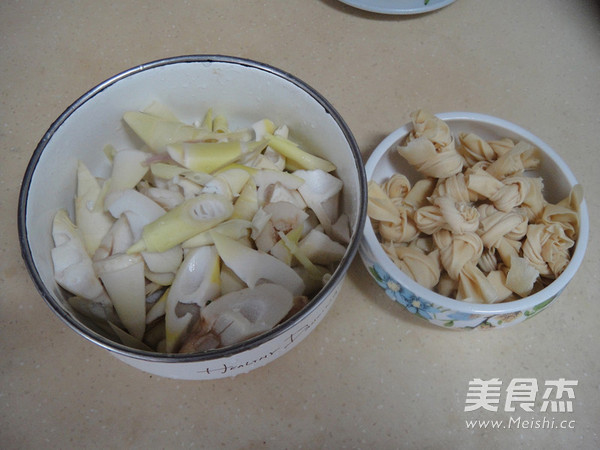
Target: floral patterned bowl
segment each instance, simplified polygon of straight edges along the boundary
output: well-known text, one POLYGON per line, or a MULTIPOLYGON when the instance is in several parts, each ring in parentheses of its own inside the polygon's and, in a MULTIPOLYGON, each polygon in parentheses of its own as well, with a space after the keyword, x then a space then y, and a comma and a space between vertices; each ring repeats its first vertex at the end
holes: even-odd
MULTIPOLYGON (((575 274, 583 259, 589 235, 589 219, 585 201, 581 203, 579 235, 570 262, 562 274, 545 288, 530 296, 514 301, 492 304, 477 304, 456 300, 436 293, 420 285, 400 270, 385 253, 378 240, 370 220, 366 221, 363 237, 359 251, 363 262, 372 277, 391 299, 399 303, 412 313, 438 326, 455 329, 495 328, 513 325, 533 316, 549 306, 560 294, 575 274)), ((529 142, 539 148, 544 154, 538 174, 545 180, 544 195, 549 201, 556 202, 567 196, 570 190, 578 181, 558 154, 536 136, 516 125, 494 117, 468 112, 453 112, 436 115, 448 124, 453 134, 460 132, 472 132, 487 140, 497 139, 506 137, 529 142)), ((410 123, 391 134, 380 143, 369 158, 365 167, 367 179, 380 183, 396 172, 403 173, 413 182, 422 177, 394 150, 398 143, 402 141, 412 128, 410 123)))

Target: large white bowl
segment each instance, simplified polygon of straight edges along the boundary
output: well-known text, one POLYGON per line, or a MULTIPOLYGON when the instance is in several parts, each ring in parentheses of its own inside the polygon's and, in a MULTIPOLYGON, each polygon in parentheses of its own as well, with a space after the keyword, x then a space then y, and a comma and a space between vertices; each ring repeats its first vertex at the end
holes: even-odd
POLYGON ((108 350, 119 359, 144 371, 167 377, 183 379, 212 379, 237 375, 262 366, 289 351, 311 332, 332 306, 350 264, 357 251, 366 215, 366 179, 359 149, 351 132, 339 114, 327 100, 305 83, 290 74, 265 64, 239 58, 215 55, 194 55, 170 58, 140 65, 117 75, 96 86, 76 101, 54 122, 38 144, 25 173, 19 200, 18 225, 22 255, 36 287, 49 306, 64 323, 88 340, 108 350), (198 120, 209 107, 226 115, 232 129, 245 126, 266 117, 289 126, 294 139, 312 149, 320 149, 320 155, 337 165, 337 174, 344 182, 342 209, 350 218, 352 237, 345 254, 330 280, 303 310, 290 319, 266 333, 233 346, 198 354, 181 355, 152 353, 133 349, 107 338, 91 323, 73 311, 66 301, 65 292, 55 283, 50 253, 53 246, 51 231, 52 218, 58 209, 66 208, 73 213, 77 161, 81 160, 98 176, 108 177, 109 167, 101 150, 107 143, 119 148, 135 145, 133 139, 121 120, 125 111, 145 108, 154 100, 172 107, 184 121, 198 120))
MULTIPOLYGON (((433 324, 452 329, 494 328, 517 324, 535 315, 550 305, 558 296, 572 279, 583 260, 589 235, 589 221, 586 202, 581 203, 579 235, 570 262, 562 274, 545 288, 534 294, 519 300, 493 304, 475 304, 456 300, 436 293, 420 285, 400 270, 386 254, 378 240, 370 220, 366 221, 363 240, 360 247, 360 255, 365 266, 370 274, 391 299, 401 304, 409 311, 433 324)), ((520 126, 492 116, 468 112, 453 112, 435 115, 448 124, 453 135, 462 132, 471 132, 487 140, 506 138, 526 141, 538 147, 544 154, 538 174, 544 181, 544 194, 547 201, 556 202, 568 195, 572 187, 578 183, 568 166, 556 152, 540 139, 520 126)), ((395 173, 403 173, 413 182, 422 177, 395 150, 413 128, 409 123, 390 134, 376 148, 365 165, 367 179, 381 183, 395 173)))

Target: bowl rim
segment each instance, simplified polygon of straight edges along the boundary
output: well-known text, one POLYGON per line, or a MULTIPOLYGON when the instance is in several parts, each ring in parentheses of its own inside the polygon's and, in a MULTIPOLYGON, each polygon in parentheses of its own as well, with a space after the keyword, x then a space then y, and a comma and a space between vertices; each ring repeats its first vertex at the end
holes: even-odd
POLYGON ((367 190, 366 174, 359 147, 349 127, 340 114, 327 99, 311 86, 288 72, 265 63, 241 57, 218 54, 191 54, 164 58, 141 64, 120 72, 101 82, 82 95, 66 108, 50 126, 37 145, 26 168, 19 194, 18 207, 18 235, 22 258, 38 292, 50 308, 64 323, 81 336, 107 350, 124 356, 146 361, 166 363, 180 363, 205 362, 223 359, 257 348, 285 333, 304 320, 316 310, 343 280, 358 250, 366 220, 367 190), (61 304, 44 284, 34 262, 28 238, 27 221, 27 209, 29 194, 29 189, 42 153, 54 135, 76 110, 106 89, 119 82, 140 73, 165 66, 189 63, 209 64, 214 63, 241 66, 262 71, 280 78, 285 81, 304 91, 330 115, 342 132, 354 159, 354 165, 358 175, 357 222, 344 255, 328 282, 310 301, 304 308, 293 316, 267 332, 233 345, 200 353, 181 354, 159 353, 136 349, 111 340, 80 323, 61 304))
MULTIPOLYGON (((372 225, 371 220, 366 220, 363 239, 375 257, 377 263, 395 279, 422 299, 445 308, 464 313, 477 314, 489 316, 527 310, 556 296, 562 291, 573 277, 582 263, 585 253, 589 236, 589 220, 587 206, 584 198, 580 206, 580 229, 575 248, 569 263, 561 275, 543 289, 530 296, 521 299, 503 303, 487 304, 470 303, 450 298, 423 287, 399 269, 387 255, 379 243, 372 225)), ((535 135, 520 126, 506 120, 489 115, 471 112, 458 111, 434 114, 440 119, 446 121, 470 121, 502 128, 516 135, 536 146, 552 159, 561 169, 571 186, 579 184, 571 170, 561 157, 547 144, 535 135)), ((412 130, 412 124, 409 122, 391 133, 380 142, 369 157, 365 165, 367 180, 370 181, 375 169, 381 158, 412 130)))

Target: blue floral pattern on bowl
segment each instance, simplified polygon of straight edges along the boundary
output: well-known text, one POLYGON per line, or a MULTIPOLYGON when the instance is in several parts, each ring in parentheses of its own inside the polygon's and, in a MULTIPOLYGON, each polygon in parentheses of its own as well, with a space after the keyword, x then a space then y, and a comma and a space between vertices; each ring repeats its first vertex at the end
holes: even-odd
POLYGON ((362 245, 360 255, 371 276, 391 299, 399 303, 411 313, 436 325, 452 329, 498 328, 516 324, 536 315, 552 303, 558 297, 559 293, 531 309, 505 314, 486 315, 482 314, 471 314, 453 310, 436 305, 418 296, 395 279, 368 255, 368 250, 362 245))

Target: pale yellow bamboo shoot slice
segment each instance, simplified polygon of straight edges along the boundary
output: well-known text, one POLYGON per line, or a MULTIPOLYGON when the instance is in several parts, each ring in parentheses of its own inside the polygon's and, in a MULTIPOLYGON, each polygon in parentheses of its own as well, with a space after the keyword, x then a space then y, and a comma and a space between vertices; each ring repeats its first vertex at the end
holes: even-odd
POLYGON ((114 305, 116 311, 127 331, 134 337, 141 340, 144 334, 146 313, 145 290, 144 263, 140 255, 119 254, 94 263, 94 267, 114 305))
POLYGON ((131 111, 124 114, 123 119, 146 145, 155 152, 163 152, 168 145, 178 142, 194 140, 207 133, 205 130, 198 129, 192 126, 176 121, 166 120, 146 113, 135 111, 131 111))
POLYGON ((207 230, 228 219, 234 210, 230 201, 225 197, 212 194, 202 194, 196 197, 191 198, 144 227, 141 240, 128 249, 128 253, 133 253, 145 251, 152 252, 163 252, 202 232, 207 230))
POLYGON ((331 172, 336 170, 336 166, 331 162, 303 150, 296 144, 290 140, 281 136, 271 135, 267 135, 268 139, 268 145, 286 158, 286 164, 292 164, 296 168, 309 170, 320 169, 326 172, 331 172))
POLYGON ((152 163, 150 166, 150 170, 152 174, 156 177, 164 179, 169 180, 187 171, 188 169, 173 164, 163 163, 152 163))
POLYGON ((229 126, 227 118, 223 115, 218 114, 214 117, 212 125, 212 131, 218 133, 227 133, 229 130, 229 126))
POLYGON ((191 170, 207 173, 211 173, 221 168, 238 160, 242 153, 242 144, 236 140, 231 142, 190 142, 176 143, 168 146, 168 152, 172 159, 191 170))
POLYGON ((213 300, 220 295, 220 261, 214 246, 206 246, 191 250, 186 256, 177 273, 166 300, 165 315, 166 338, 167 352, 177 351, 181 340, 185 335, 193 317, 190 313, 184 315, 180 317, 176 310, 178 303, 193 303, 202 309, 209 300, 213 300))
POLYGON ((232 219, 243 219, 241 220, 251 221, 259 208, 257 190, 256 184, 253 179, 249 179, 242 189, 234 204, 234 209, 232 215, 232 219))
POLYGON ((101 194, 101 187, 97 180, 88 169, 83 162, 79 162, 77 172, 77 191, 75 201, 75 223, 81 234, 87 253, 91 256, 99 247, 103 237, 110 229, 114 221, 112 217, 101 209, 96 207, 96 203, 99 199, 101 194))
POLYGON ((211 232, 213 230, 231 238, 236 240, 249 236, 249 231, 252 227, 252 222, 245 220, 232 218, 215 226, 215 227, 210 230, 204 231, 185 241, 181 245, 182 248, 191 248, 214 244, 211 232))
POLYGON ((93 269, 92 261, 87 252, 78 229, 71 221, 66 210, 59 210, 55 215, 52 227, 52 234, 55 246, 51 252, 51 258, 53 263, 55 280, 58 284, 71 293, 90 300, 100 298, 105 294, 104 290, 93 269))
POLYGON ((149 156, 148 153, 133 149, 120 150, 114 155, 109 192, 114 192, 126 189, 131 189, 135 187, 147 172, 149 168, 145 163, 149 156))
POLYGON ((219 233, 213 232, 213 238, 219 255, 224 263, 233 270, 234 273, 250 287, 254 287, 263 282, 270 282, 284 286, 294 295, 301 295, 304 290, 304 283, 300 277, 287 265, 273 256, 265 253, 259 252, 219 233))

